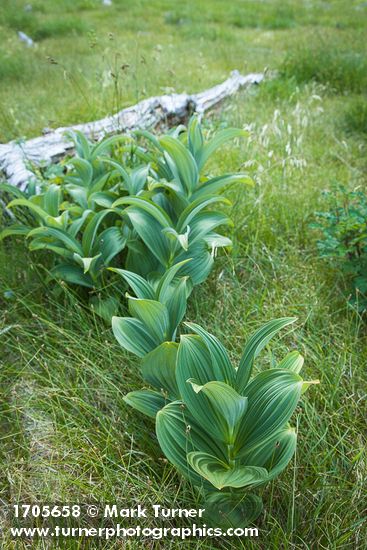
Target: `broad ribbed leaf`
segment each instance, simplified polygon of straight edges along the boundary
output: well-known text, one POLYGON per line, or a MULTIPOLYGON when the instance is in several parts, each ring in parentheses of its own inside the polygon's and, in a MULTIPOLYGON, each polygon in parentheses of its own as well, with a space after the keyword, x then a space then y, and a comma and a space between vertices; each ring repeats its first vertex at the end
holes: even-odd
POLYGON ((206 479, 215 487, 220 490, 226 487, 241 488, 256 484, 266 479, 267 473, 266 469, 259 467, 235 465, 230 467, 225 463, 219 460, 217 457, 204 452, 192 452, 187 454, 187 459, 192 468, 206 479))
POLYGON ((125 349, 140 357, 142 357, 154 349, 157 344, 153 335, 150 334, 143 323, 139 320, 134 318, 112 317, 112 330, 119 344, 125 349))
POLYGON ((247 398, 240 396, 232 387, 225 383, 216 381, 210 382, 204 385, 197 385, 193 379, 188 381, 191 385, 196 395, 191 397, 188 407, 192 415, 201 426, 216 439, 219 439, 228 445, 232 445, 235 437, 238 426, 244 415, 247 407, 247 398))
POLYGON ((230 186, 236 183, 241 183, 250 186, 254 186, 253 180, 248 176, 244 174, 228 174, 210 179, 204 182, 199 184, 198 188, 192 196, 190 200, 204 199, 209 196, 211 196, 221 192, 225 188, 230 186))
POLYGON ((40 217, 41 220, 45 221, 45 220, 48 215, 48 213, 42 208, 30 200, 28 199, 22 198, 18 198, 13 200, 7 205, 7 208, 12 208, 15 206, 25 206, 35 214, 40 217))
MULTIPOLYGON (((80 182, 83 186, 87 187, 91 184, 93 176, 93 168, 91 164, 88 160, 81 158, 74 158, 69 161, 69 164, 72 164, 76 173, 76 177, 78 178, 80 182)), ((73 174, 71 177, 75 177, 73 174)), ((71 180, 70 176, 69 177, 71 180)))
POLYGON ((246 388, 244 394, 248 399, 248 408, 236 437, 235 450, 240 456, 262 442, 266 438, 270 436, 274 431, 277 431, 287 423, 292 415, 298 403, 301 394, 303 382, 301 377, 296 373, 286 370, 270 369, 256 375, 246 388))
POLYGON ((199 406, 201 411, 200 416, 204 416, 207 412, 205 403, 203 399, 198 397, 188 380, 195 380, 198 385, 203 385, 212 381, 220 381, 225 382, 226 374, 221 372, 213 363, 209 350, 201 337, 194 335, 182 335, 181 338, 177 357, 176 378, 181 396, 190 411, 197 411, 199 406))
POLYGON ((165 136, 159 139, 159 142, 162 148, 168 153, 172 160, 177 171, 179 179, 186 189, 187 193, 190 194, 194 191, 197 185, 199 175, 195 160, 190 152, 179 140, 169 136, 165 136))
POLYGON ((54 217, 58 216, 59 212, 59 209, 61 201, 61 190, 59 186, 52 183, 48 188, 43 197, 43 205, 46 212, 50 215, 54 217))
POLYGON ((22 191, 13 185, 5 183, 0 183, 0 191, 2 191, 11 195, 13 195, 18 198, 26 198, 26 194, 22 191))
POLYGON ((201 211, 209 205, 221 202, 221 203, 230 204, 230 201, 220 196, 211 196, 204 200, 199 199, 192 202, 185 209, 180 216, 176 226, 177 231, 180 232, 184 231, 188 225, 192 222, 201 211))
POLYGON ((64 264, 60 264, 51 269, 51 273, 55 279, 60 279, 69 283, 75 284, 89 288, 93 288, 94 284, 89 274, 84 274, 83 269, 75 265, 64 264))
POLYGON ((16 235, 27 235, 32 228, 28 226, 15 224, 8 227, 1 231, 0 236, 0 241, 5 238, 9 236, 16 235))
POLYGON ((129 285, 131 287, 137 298, 155 300, 155 295, 154 288, 141 276, 133 272, 126 270, 115 268, 109 268, 109 270, 115 272, 121 276, 129 285))
POLYGON ((197 162, 199 158, 204 144, 204 140, 198 116, 192 116, 189 122, 188 127, 187 135, 189 148, 191 153, 197 162))
POLYGON ((91 154, 91 159, 94 159, 110 150, 112 146, 123 141, 132 141, 132 137, 128 135, 117 135, 104 138, 97 144, 93 148, 91 154))
POLYGON ((293 456, 296 448, 297 436, 295 430, 289 427, 286 427, 278 431, 273 432, 258 445, 251 450, 241 453, 241 462, 248 465, 265 467, 268 471, 267 482, 275 478, 284 470, 293 456))
POLYGON ((190 244, 192 244, 199 239, 204 237, 212 232, 212 230, 222 225, 233 225, 233 223, 228 216, 222 213, 216 212, 202 212, 197 215, 190 225, 190 244))
POLYGON ((188 294, 189 294, 188 287, 187 278, 182 278, 172 289, 170 295, 167 299, 165 303, 168 311, 170 323, 170 338, 174 339, 176 331, 178 326, 181 322, 184 316, 186 311, 188 294))
POLYGON ((236 388, 239 393, 243 392, 251 376, 254 360, 268 343, 274 335, 278 333, 281 329, 290 324, 295 322, 297 318, 279 318, 266 323, 252 335, 246 344, 238 367, 236 379, 236 388))
POLYGON ((293 351, 286 355, 286 356, 283 360, 279 362, 276 368, 281 369, 287 369, 292 371, 298 373, 300 372, 304 363, 304 359, 302 355, 297 351, 293 351))
POLYGON ((105 192, 94 192, 89 198, 89 202, 93 202, 98 205, 103 207, 104 208, 111 208, 114 202, 116 202, 117 197, 115 192, 107 191, 103 191, 105 192))
POLYGON ((177 274, 181 269, 184 265, 191 261, 190 258, 183 261, 177 263, 173 266, 166 270, 159 282, 156 293, 159 301, 165 303, 166 299, 172 294, 169 292, 170 286, 177 274))
POLYGON ((124 249, 127 241, 127 239, 120 227, 108 227, 96 238, 92 253, 100 252, 102 256, 104 264, 108 266, 111 260, 119 253, 124 249))
POLYGON ((90 255, 92 252, 95 243, 95 239, 100 225, 106 216, 114 212, 112 209, 107 209, 100 212, 94 214, 94 215, 85 227, 82 239, 82 244, 83 250, 85 255, 90 255))
POLYGON ((113 208, 116 208, 120 206, 132 206, 148 214, 156 220, 160 224, 162 228, 171 226, 171 221, 169 217, 163 209, 156 204, 151 201, 137 197, 124 197, 119 199, 113 204, 113 208))
POLYGON ((68 228, 68 232, 72 237, 76 237, 78 233, 81 229, 88 217, 92 212, 92 210, 87 209, 86 211, 85 209, 81 216, 72 222, 68 228))
POLYGON ((235 377, 235 370, 230 361, 227 351, 218 339, 213 335, 206 331, 200 326, 198 324, 186 322, 185 325, 186 326, 195 333, 199 335, 204 342, 210 354, 214 371, 216 375, 216 380, 222 380, 233 387, 235 377))
POLYGON ((28 237, 50 237, 62 243, 71 251, 83 256, 83 251, 81 246, 79 242, 75 238, 70 235, 64 230, 56 228, 46 227, 38 227, 33 229, 28 233, 28 237))
POLYGON ((194 286, 197 285, 206 280, 214 264, 214 260, 208 249, 206 243, 202 240, 198 240, 192 245, 190 245, 188 251, 184 252, 184 251, 176 257, 176 261, 182 261, 191 258, 191 260, 181 271, 181 275, 189 276, 194 286))
POLYGON ((167 266, 170 258, 170 251, 172 246, 167 237, 162 232, 162 225, 152 216, 145 211, 138 209, 140 208, 130 207, 126 211, 136 231, 147 247, 163 266, 167 266))
POLYGON ((139 167, 134 169, 131 174, 131 176, 132 190, 134 195, 137 195, 143 190, 146 183, 149 172, 150 167, 149 164, 148 165, 139 167))
POLYGON ((150 390, 139 390, 137 391, 133 391, 129 393, 123 398, 126 403, 134 408, 140 412, 152 418, 156 418, 156 414, 166 405, 167 401, 164 396, 160 393, 150 390))
POLYGON ((210 438, 195 421, 184 406, 180 401, 176 401, 167 405, 158 412, 156 419, 156 430, 158 441, 163 452, 170 462, 175 465, 178 470, 195 485, 202 486, 204 479, 191 468, 187 461, 187 453, 194 451, 201 451, 206 452, 215 456, 220 460, 225 460, 226 454, 226 450, 224 446, 210 438))
POLYGON ((159 302, 154 300, 141 299, 137 298, 129 297, 129 311, 134 317, 140 320, 154 338, 157 345, 169 339, 170 322, 167 307, 159 302))
POLYGON ((58 246, 54 244, 47 238, 33 238, 29 245, 29 251, 42 250, 46 250, 51 251, 56 254, 60 256, 65 260, 74 260, 74 254, 69 250, 62 246, 58 246))
POLYGON ((173 342, 164 342, 144 357, 141 362, 142 375, 145 380, 154 387, 159 390, 163 390, 168 393, 169 399, 179 399, 179 393, 176 380, 176 361, 178 344, 173 342))

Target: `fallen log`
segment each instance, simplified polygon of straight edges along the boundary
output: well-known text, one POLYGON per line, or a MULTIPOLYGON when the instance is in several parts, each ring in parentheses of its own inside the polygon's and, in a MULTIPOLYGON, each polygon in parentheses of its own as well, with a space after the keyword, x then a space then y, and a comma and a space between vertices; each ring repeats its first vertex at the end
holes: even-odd
POLYGON ((49 164, 60 158, 72 150, 73 144, 65 135, 66 131, 77 130, 82 132, 91 139, 99 140, 107 134, 130 131, 136 129, 143 129, 154 128, 160 123, 165 122, 169 123, 183 121, 193 112, 203 113, 238 91, 241 87, 260 83, 264 75, 254 73, 243 76, 237 71, 233 71, 228 79, 218 85, 199 93, 190 95, 185 93, 159 96, 143 100, 135 105, 122 110, 115 114, 100 120, 68 127, 61 127, 42 136, 30 139, 24 142, 14 141, 4 144, 0 144, 0 169, 9 183, 20 188, 24 189, 29 179, 33 174, 28 165, 49 164))

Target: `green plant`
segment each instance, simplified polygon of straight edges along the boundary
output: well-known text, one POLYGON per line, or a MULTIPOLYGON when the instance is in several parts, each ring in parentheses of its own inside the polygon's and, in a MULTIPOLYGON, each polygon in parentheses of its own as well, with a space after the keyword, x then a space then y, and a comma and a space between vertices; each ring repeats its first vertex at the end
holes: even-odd
POLYGON ((351 191, 342 186, 338 186, 331 192, 327 193, 330 203, 330 210, 316 213, 318 220, 310 225, 321 231, 323 238, 318 240, 317 244, 321 257, 332 259, 342 271, 352 282, 354 290, 351 301, 359 311, 364 311, 367 307, 367 197, 365 191, 358 189, 351 191))
MULTIPOLYGON (((191 323, 184 323, 194 334, 182 335, 179 346, 168 341, 152 353, 150 342, 143 356, 142 370, 145 381, 156 388, 131 392, 124 398, 128 404, 156 420, 157 437, 162 450, 167 457, 185 477, 199 489, 205 501, 208 517, 213 523, 228 525, 243 525, 252 522, 262 510, 261 498, 247 490, 263 485, 278 476, 292 458, 296 445, 296 432, 288 424, 301 395, 312 382, 304 382, 299 375, 303 362, 302 356, 296 351, 290 353, 283 360, 252 376, 255 359, 278 331, 293 322, 294 318, 284 318, 268 322, 251 336, 245 347, 237 370, 232 366, 227 351, 217 339, 198 325, 191 323)), ((148 342, 145 335, 137 336, 136 345, 148 342)), ((115 330, 115 334, 120 344, 129 349, 119 337, 115 330)))
POLYGON ((25 235, 30 241, 30 250, 46 249, 59 259, 50 271, 56 278, 93 289, 105 286, 105 269, 126 247, 126 268, 145 277, 155 272, 161 273, 178 262, 182 265, 181 275, 190 276, 193 283, 197 284, 205 280, 213 264, 216 248, 231 245, 230 239, 215 232, 216 227, 232 223, 224 213, 208 210, 213 203, 228 202, 218 194, 227 186, 237 182, 249 184, 251 180, 244 174, 231 174, 210 178, 203 174, 204 167, 211 155, 227 140, 247 135, 243 130, 231 129, 223 130, 206 142, 197 117, 190 119, 187 131, 182 125, 166 136, 159 138, 148 132, 137 133, 153 146, 153 151, 149 151, 130 136, 122 135, 107 137, 95 144, 78 131, 67 134, 75 145, 76 156, 61 162, 57 170, 48 170, 44 176, 38 174, 37 185, 33 182, 25 194, 3 185, 3 191, 17 195, 7 208, 24 207, 33 215, 29 224, 15 224, 1 232, 1 239, 11 235, 25 235), (190 264, 183 261, 192 258, 190 264))

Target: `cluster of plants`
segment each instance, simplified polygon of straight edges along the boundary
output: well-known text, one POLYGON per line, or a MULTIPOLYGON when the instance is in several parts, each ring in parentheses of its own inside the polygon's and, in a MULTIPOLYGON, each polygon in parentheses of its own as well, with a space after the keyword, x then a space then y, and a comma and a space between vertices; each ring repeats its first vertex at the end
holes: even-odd
MULTIPOLYGON (((125 289, 129 316, 112 316, 112 330, 121 347, 139 357, 144 388, 125 395, 126 403, 155 420, 157 439, 165 456, 198 490, 204 499, 208 521, 218 524, 243 525, 256 519, 262 508, 261 496, 249 490, 262 486, 279 475, 292 458, 296 445, 296 433, 289 423, 301 396, 311 382, 303 382, 299 373, 303 363, 301 355, 295 350, 278 363, 274 358, 270 368, 253 370, 255 361, 272 337, 296 319, 282 318, 268 322, 251 336, 245 346, 238 366, 233 366, 226 349, 216 337, 195 323, 182 323, 193 287, 206 279, 212 267, 218 248, 230 246, 230 239, 218 232, 218 228, 232 224, 227 215, 216 208, 226 201, 219 192, 232 183, 251 183, 246 174, 207 175, 206 166, 210 157, 226 140, 246 136, 242 130, 226 128, 207 140, 197 117, 192 117, 187 128, 180 126, 160 138, 144 130, 134 134, 107 138, 96 144, 90 142, 81 134, 74 134, 75 155, 29 185, 24 193, 3 183, 2 192, 15 195, 7 206, 17 216, 17 222, 5 229, 0 236, 25 235, 31 250, 45 250, 51 258, 50 276, 86 288, 89 293, 104 292, 108 299, 121 299, 125 289)), ((104 309, 105 318, 112 311, 104 309)))
POLYGON ((356 309, 361 312, 367 310, 367 196, 365 191, 360 188, 349 192, 345 187, 338 185, 332 191, 326 192, 330 205, 330 209, 326 211, 317 213, 317 220, 311 226, 321 231, 322 237, 317 242, 321 257, 327 258, 336 264, 351 282, 351 302, 356 309))

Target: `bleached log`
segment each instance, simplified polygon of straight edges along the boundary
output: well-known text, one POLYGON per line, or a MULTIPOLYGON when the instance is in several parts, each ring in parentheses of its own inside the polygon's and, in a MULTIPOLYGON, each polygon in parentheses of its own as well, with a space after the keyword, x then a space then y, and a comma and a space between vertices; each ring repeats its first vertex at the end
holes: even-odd
POLYGON ((6 144, 0 144, 0 167, 9 183, 24 190, 28 179, 34 175, 29 168, 29 164, 38 165, 47 165, 62 157, 73 149, 73 143, 64 136, 66 132, 72 130, 79 130, 91 139, 98 140, 107 134, 132 131, 132 130, 153 128, 162 122, 183 121, 193 112, 203 113, 233 94, 243 87, 261 82, 263 75, 254 73, 243 76, 237 71, 233 71, 228 79, 218 85, 199 93, 190 95, 185 93, 159 96, 146 99, 113 115, 100 120, 68 127, 62 127, 41 136, 23 142, 13 141, 6 144))

